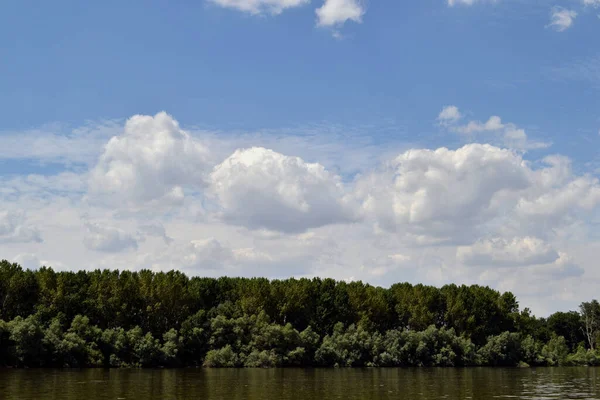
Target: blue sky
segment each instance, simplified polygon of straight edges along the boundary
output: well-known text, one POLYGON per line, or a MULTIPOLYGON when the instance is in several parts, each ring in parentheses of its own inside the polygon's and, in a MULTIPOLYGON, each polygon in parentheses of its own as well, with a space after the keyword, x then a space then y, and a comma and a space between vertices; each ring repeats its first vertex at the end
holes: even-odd
POLYGON ((548 298, 569 309, 584 299, 571 289, 581 282, 596 279, 592 258, 577 246, 595 249, 598 157, 600 122, 600 40, 600 2, 596 0, 456 0, 387 1, 383 0, 188 0, 179 2, 130 0, 83 3, 79 1, 7 2, 0 7, 0 177, 5 187, 0 193, 0 240, 8 253, 0 255, 33 266, 46 262, 69 269, 106 266, 161 269, 179 267, 192 274, 328 275, 341 279, 363 279, 378 284, 405 279, 436 284, 451 281, 488 284, 526 296, 525 303, 544 313, 548 298), (549 275, 563 295, 532 292, 504 277, 525 269, 534 280, 545 265, 554 265, 549 275), (446 171, 442 183, 475 185, 458 191, 434 182, 418 191, 404 181, 424 164, 446 171), (442 209, 460 213, 479 204, 482 215, 468 216, 473 231, 458 233, 442 209), (537 229, 517 225, 525 210, 548 206, 548 198, 565 199, 543 218, 529 215, 537 229), (460 179, 463 164, 488 172, 497 156, 504 161, 493 168, 523 168, 521 177, 502 170, 460 179), (528 191, 505 204, 506 192, 523 190, 517 180, 528 179, 528 191), (360 245, 380 250, 364 250, 355 264, 345 248, 360 245), (486 197, 489 179, 512 184, 496 188, 492 199, 486 197), (259 193, 255 204, 244 207, 234 199, 259 193), (443 196, 460 196, 472 192, 473 198, 450 204, 443 196), (392 217, 382 210, 390 198, 397 199, 392 217), (411 267, 389 267, 390 260, 410 260, 411 267), (118 205, 106 203, 106 194, 125 196, 118 205), (279 250, 299 241, 305 244, 286 250, 294 256, 284 257, 279 250), (272 193, 251 179, 268 182, 279 189, 272 193), (397 192, 383 193, 394 181, 387 175, 395 173, 397 192), (152 241, 170 238, 158 254, 152 241), (443 147, 458 153, 418 153, 443 147), (562 162, 548 163, 547 155, 560 155, 562 162), (186 260, 176 259, 174 253, 191 252, 186 260), (234 152, 259 145, 264 151, 234 152), (347 233, 332 244, 329 238, 339 232, 347 233), (481 153, 469 145, 491 145, 481 153), (272 216, 260 208, 267 204, 276 212, 272 216), (490 218, 492 206, 503 212, 490 218), (152 230, 143 224, 152 215, 152 230), (574 268, 564 278, 565 264, 574 268), (516 157, 505 160, 504 150, 516 157), (326 172, 311 167, 318 162, 326 172), (51 211, 57 220, 44 218, 51 211), (573 194, 574 186, 586 191, 573 194))

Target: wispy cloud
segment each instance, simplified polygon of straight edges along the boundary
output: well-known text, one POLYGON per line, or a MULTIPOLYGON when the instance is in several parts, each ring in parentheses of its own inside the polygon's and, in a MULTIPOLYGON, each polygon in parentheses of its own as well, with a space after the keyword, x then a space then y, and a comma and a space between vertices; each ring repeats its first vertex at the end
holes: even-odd
POLYGON ((551 21, 548 26, 559 32, 563 32, 569 28, 573 25, 574 21, 578 14, 576 11, 557 6, 552 8, 551 17, 551 21))
POLYGON ((548 74, 552 79, 559 80, 577 81, 589 83, 595 87, 600 89, 600 54, 587 58, 582 58, 561 66, 549 68, 548 74))
POLYGON ((477 3, 484 2, 494 2, 499 0, 447 0, 447 2, 448 6, 453 7, 458 5, 467 6, 471 6, 477 3))
POLYGON ((225 8, 235 9, 236 10, 254 15, 268 14, 277 15, 287 9, 302 6, 310 3, 310 0, 208 0, 212 3, 225 8))

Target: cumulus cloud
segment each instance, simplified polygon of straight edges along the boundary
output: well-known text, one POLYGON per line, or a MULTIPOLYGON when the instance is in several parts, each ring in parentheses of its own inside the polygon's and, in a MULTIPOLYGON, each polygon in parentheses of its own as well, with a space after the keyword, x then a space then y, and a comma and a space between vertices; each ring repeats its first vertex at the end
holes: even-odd
POLYGON ((461 263, 471 266, 493 266, 502 267, 525 266, 541 264, 548 264, 556 261, 559 257, 558 252, 552 248, 549 244, 539 238, 531 237, 518 237, 511 239, 498 238, 481 240, 470 246, 462 246, 457 249, 457 258, 461 263))
POLYGON ((399 155, 382 170, 361 179, 358 184, 358 195, 364 199, 363 204, 365 211, 375 216, 379 226, 388 231, 402 231, 414 234, 454 241, 457 237, 470 236, 480 227, 502 214, 505 206, 502 200, 506 197, 529 187, 528 170, 522 158, 512 151, 488 145, 470 144, 456 150, 442 148, 435 150, 411 150, 399 155))
POLYGON ((267 14, 277 15, 283 12, 284 10, 301 6, 310 3, 310 0, 208 0, 211 2, 222 7, 234 9, 254 15, 267 14))
POLYGON ((600 0, 583 0, 584 5, 588 6, 599 7, 600 7, 600 0))
POLYGON ((372 216, 383 231, 400 233, 423 245, 433 245, 441 243, 468 243, 490 232, 499 232, 503 234, 545 236, 569 221, 580 212, 590 212, 600 204, 600 184, 596 178, 573 175, 568 158, 556 156, 546 157, 539 168, 535 169, 516 152, 489 145, 469 144, 455 150, 443 148, 435 150, 411 150, 401 154, 379 171, 361 177, 357 182, 356 192, 362 203, 366 216, 372 216))
POLYGON ((451 124, 455 123, 462 118, 462 116, 457 106, 445 106, 442 110, 438 116, 438 121, 443 125, 451 124))
POLYGON ((208 150, 201 144, 180 128, 178 123, 164 111, 153 116, 136 115, 127 121, 122 134, 111 138, 106 145, 97 165, 91 172, 89 187, 91 194, 103 196, 109 200, 135 204, 141 204, 152 201, 180 201, 184 196, 185 185, 198 186, 203 185, 203 176, 208 164, 208 150))
POLYGON ((101 252, 114 253, 123 251, 129 249, 137 249, 138 245, 137 241, 134 236, 114 227, 106 226, 98 223, 86 222, 85 225, 86 229, 86 233, 83 238, 83 242, 86 248, 101 252))
POLYGON ((569 10, 562 7, 557 6, 553 8, 551 14, 551 21, 548 26, 554 29, 559 32, 562 32, 566 30, 571 27, 574 21, 578 14, 575 10, 569 10))
POLYGON ((517 211, 521 216, 533 217, 550 221, 558 217, 573 213, 583 209, 590 211, 596 207, 600 202, 600 188, 598 179, 588 176, 574 178, 573 180, 564 185, 548 188, 545 192, 535 196, 520 199, 517 207, 517 211))
MULTIPOLYGON (((471 137, 483 133, 495 134, 501 144, 510 148, 521 150, 537 149, 549 147, 550 143, 530 141, 524 129, 518 127, 512 123, 504 123, 500 117, 495 115, 490 117, 486 122, 482 122, 473 120, 464 125, 459 125, 458 122, 462 116, 459 110, 456 106, 450 106, 444 108, 438 116, 438 120, 442 126, 448 127, 451 131, 471 137)), ((493 141, 496 137, 485 137, 485 141, 493 141)))
MULTIPOLYGON (((47 259, 64 261, 63 267, 181 269, 192 275, 266 276, 271 278, 324 276, 340 279, 352 277, 383 285, 399 280, 432 284, 457 283, 481 283, 485 274, 495 288, 512 289, 502 285, 502 275, 526 275, 529 283, 546 279, 556 287, 575 293, 585 266, 586 278, 594 274, 592 250, 584 254, 572 245, 575 235, 579 246, 588 248, 592 225, 587 223, 600 206, 600 182, 592 175, 580 175, 567 157, 553 155, 540 160, 525 156, 522 147, 500 148, 519 128, 495 116, 480 121, 467 119, 456 106, 447 106, 437 117, 438 124, 463 136, 477 135, 495 144, 470 144, 458 148, 425 149, 405 143, 372 147, 364 134, 337 135, 320 127, 300 135, 290 131, 213 135, 199 131, 183 131, 168 115, 133 117, 102 150, 91 171, 76 170, 52 176, 0 177, 0 210, 26 209, 28 215, 0 213, 0 241, 8 253, 27 266, 37 267, 47 259), (119 224, 114 221, 114 210, 80 200, 87 190, 90 197, 114 198, 115 204, 138 205, 184 198, 178 207, 141 214, 118 208, 119 224), (81 215, 87 214, 94 223, 81 224, 81 215), (46 242, 39 246, 40 235, 35 227, 42 230, 46 242), (147 121, 139 130, 132 121, 147 121), (559 250, 578 256, 577 261, 559 250), (71 246, 84 238, 84 245, 71 246)), ((528 293, 528 285, 515 286, 520 297, 528 293)))
POLYGON ((38 229, 29 225, 26 220, 24 212, 14 212, 5 210, 0 212, 0 243, 25 243, 34 242, 38 243, 42 242, 41 234, 38 229))
POLYGON ((326 170, 322 165, 315 163, 308 163, 297 157, 291 157, 263 148, 252 148, 237 151, 220 164, 215 167, 210 177, 210 188, 222 208, 221 217, 226 221, 253 229, 264 229, 287 232, 300 232, 304 230, 329 224, 349 222, 355 219, 352 208, 345 194, 340 178, 326 170))
POLYGON ((316 9, 317 21, 317 26, 333 27, 342 25, 348 21, 353 21, 358 23, 362 23, 362 18, 366 11, 365 5, 362 0, 325 0, 324 4, 319 8, 316 9))

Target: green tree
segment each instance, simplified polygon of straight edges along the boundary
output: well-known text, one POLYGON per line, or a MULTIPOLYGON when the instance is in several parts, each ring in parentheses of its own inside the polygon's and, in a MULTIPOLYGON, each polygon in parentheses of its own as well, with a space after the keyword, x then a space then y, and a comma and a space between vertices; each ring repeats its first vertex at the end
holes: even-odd
POLYGON ((14 347, 14 355, 19 366, 41 366, 43 355, 43 344, 44 333, 41 325, 35 316, 31 315, 26 318, 18 316, 7 324, 8 331, 10 332, 9 339, 12 343, 14 347))
POLYGON ((497 366, 516 366, 522 358, 520 336, 516 333, 504 332, 496 336, 492 336, 488 338, 488 342, 480 349, 478 353, 484 365, 497 366))
POLYGON ((547 344, 543 347, 542 351, 542 355, 546 361, 550 365, 560 365, 564 364, 567 359, 569 352, 568 346, 564 337, 554 335, 547 344))
POLYGON ((575 351, 580 343, 586 341, 586 338, 584 334, 584 327, 582 323, 582 319, 580 314, 571 310, 570 312, 557 312, 551 315, 546 321, 548 330, 557 336, 563 336, 565 339, 570 351, 575 351))

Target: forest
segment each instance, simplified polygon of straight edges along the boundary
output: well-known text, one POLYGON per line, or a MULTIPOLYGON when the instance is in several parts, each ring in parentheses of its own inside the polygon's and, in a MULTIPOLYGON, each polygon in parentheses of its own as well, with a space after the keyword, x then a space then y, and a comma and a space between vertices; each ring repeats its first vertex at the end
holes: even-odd
POLYGON ((71 272, 57 272, 47 267, 28 271, 17 264, 0 261, 0 367, 111 367, 115 368, 166 367, 426 367, 600 365, 600 353, 595 346, 600 333, 600 304, 595 300, 582 303, 578 311, 558 312, 546 318, 537 318, 526 308, 521 311, 514 294, 499 292, 488 287, 447 285, 440 288, 398 282, 387 288, 375 287, 364 283, 319 279, 211 278, 189 277, 178 271, 167 272, 102 270, 71 272))

